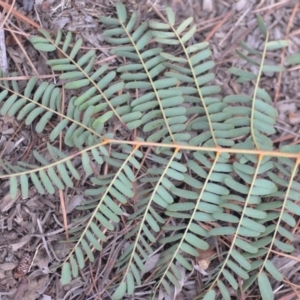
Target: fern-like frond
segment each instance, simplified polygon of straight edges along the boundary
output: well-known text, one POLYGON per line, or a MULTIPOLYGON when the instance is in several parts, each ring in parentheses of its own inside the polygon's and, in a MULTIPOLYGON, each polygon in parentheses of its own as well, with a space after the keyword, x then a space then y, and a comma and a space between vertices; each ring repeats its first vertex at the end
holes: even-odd
POLYGON ((56 51, 62 54, 65 58, 48 60, 47 64, 51 67, 53 71, 59 72, 63 72, 59 77, 64 83, 64 88, 68 90, 73 89, 84 89, 80 95, 76 97, 74 103, 81 110, 93 109, 93 115, 100 114, 102 115, 94 120, 93 128, 100 126, 103 122, 107 121, 115 115, 122 123, 127 125, 129 129, 136 128, 139 124, 138 120, 141 116, 137 113, 131 113, 130 106, 126 105, 130 98, 128 94, 123 94, 115 95, 124 89, 124 82, 115 82, 116 72, 113 71, 106 73, 108 66, 104 65, 95 71, 92 69, 96 58, 94 49, 89 51, 76 60, 83 40, 79 38, 72 46, 72 34, 69 32, 64 38, 60 30, 58 33, 55 42, 43 29, 40 33, 44 34, 45 38, 37 37, 31 37, 31 41, 36 49, 49 52, 56 51))
POLYGON ((209 43, 205 42, 196 44, 189 46, 185 45, 193 36, 196 30, 196 26, 192 24, 192 18, 187 19, 180 24, 177 29, 174 27, 175 17, 174 13, 171 9, 167 9, 167 13, 169 24, 160 24, 156 22, 150 22, 156 41, 166 44, 178 44, 184 54, 180 57, 176 57, 167 53, 162 52, 161 56, 167 60, 164 64, 168 69, 165 75, 172 78, 178 78, 181 83, 180 91, 182 91, 185 102, 188 103, 188 109, 185 115, 192 114, 200 115, 190 125, 190 129, 197 124, 201 123, 201 129, 208 129, 206 136, 206 140, 202 141, 198 138, 191 139, 190 143, 199 145, 201 142, 205 142, 211 138, 214 145, 225 144, 220 139, 218 142, 214 130, 217 126, 216 122, 222 121, 224 119, 228 118, 227 114, 222 112, 225 104, 219 103, 218 99, 214 99, 215 104, 211 102, 211 96, 220 92, 220 88, 214 85, 204 86, 214 79, 214 72, 207 72, 214 67, 214 61, 208 60, 211 55, 211 51, 207 48, 209 43))
POLYGON ((120 220, 118 215, 122 215, 122 210, 118 208, 122 204, 126 204, 128 200, 126 199, 133 197, 133 182, 136 178, 130 169, 132 163, 135 167, 139 167, 139 162, 135 159, 135 155, 139 155, 138 147, 134 147, 129 155, 125 154, 123 155, 116 153, 117 159, 106 157, 105 162, 114 166, 119 166, 118 172, 108 181, 103 181, 99 178, 95 177, 91 179, 93 183, 101 187, 96 189, 86 190, 87 194, 99 195, 100 199, 94 209, 85 228, 79 238, 75 246, 66 259, 63 266, 62 281, 64 283, 70 280, 71 269, 74 278, 77 273, 78 267, 81 268, 85 265, 82 261, 82 253, 84 252, 92 263, 94 261, 94 257, 92 249, 93 247, 98 250, 102 250, 102 246, 101 243, 106 241, 105 231, 110 230, 110 231, 114 230, 113 222, 118 223, 120 220), (76 253, 76 258, 72 255, 76 253), (115 200, 119 201, 115 204, 115 200))
MULTIPOLYGON (((138 20, 137 16, 134 12, 127 22, 127 15, 125 5, 118 3, 117 8, 119 22, 119 26, 104 32, 108 42, 113 44, 118 45, 111 53, 132 60, 133 62, 119 68, 120 78, 126 82, 125 88, 129 90, 142 90, 142 96, 132 101, 131 106, 133 112, 141 114, 141 124, 145 124, 143 130, 147 133, 156 130, 146 140, 150 142, 156 142, 161 140, 165 143, 183 141, 188 139, 189 135, 181 133, 186 130, 184 123, 186 120, 184 107, 177 107, 184 101, 181 95, 181 90, 175 87, 179 82, 177 78, 164 76, 156 79, 157 76, 162 75, 166 67, 163 65, 164 57, 159 55, 163 49, 160 48, 144 49, 153 37, 152 32, 147 29, 148 23, 143 23, 136 29, 134 29, 138 20), (127 46, 119 46, 125 44, 127 46)), ((104 17, 100 17, 100 21, 108 25, 116 25, 113 20, 104 17)))

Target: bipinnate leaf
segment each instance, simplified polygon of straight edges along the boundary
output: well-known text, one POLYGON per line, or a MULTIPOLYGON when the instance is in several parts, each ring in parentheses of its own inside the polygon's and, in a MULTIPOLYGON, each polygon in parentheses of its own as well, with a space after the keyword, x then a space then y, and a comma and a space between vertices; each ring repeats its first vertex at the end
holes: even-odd
MULTIPOLYGON (((212 52, 208 42, 194 43, 197 27, 192 17, 176 22, 175 13, 170 7, 166 8, 166 22, 148 21, 140 22, 137 12, 129 12, 123 3, 116 3, 116 14, 111 17, 99 16, 104 27, 103 35, 112 59, 99 66, 96 50, 85 50, 82 39, 69 32, 58 30, 55 36, 44 29, 39 29, 40 36, 31 36, 30 41, 36 50, 50 53, 45 63, 59 79, 58 84, 49 78, 33 76, 21 87, 16 79, 6 80, 7 74, 1 72, 0 113, 7 119, 12 117, 30 127, 29 138, 24 127, 24 138, 14 141, 14 132, 10 142, 15 143, 13 158, 7 158, 9 143, 1 153, 0 166, 0 179, 9 180, 10 197, 15 201, 20 193, 25 200, 33 187, 40 194, 52 194, 69 189, 72 194, 82 193, 75 221, 70 214, 70 240, 72 247, 61 267, 61 283, 66 284, 80 275, 87 265, 98 260, 97 251, 103 251, 101 261, 105 275, 106 269, 117 273, 104 289, 114 299, 133 298, 137 285, 148 298, 150 291, 155 299, 162 292, 172 296, 182 289, 186 270, 193 271, 195 263, 214 261, 209 267, 200 266, 199 271, 208 273, 200 297, 206 300, 215 298, 230 299, 232 294, 248 296, 248 288, 257 281, 262 299, 274 299, 273 280, 282 281, 283 277, 269 255, 272 247, 284 253, 294 252, 293 233, 300 214, 298 173, 300 145, 286 145, 277 150, 273 144, 278 114, 270 90, 262 85, 264 76, 274 72, 282 72, 286 69, 272 58, 279 56, 271 52, 280 50, 289 45, 287 40, 269 41, 269 32, 262 18, 258 15, 257 22, 264 38, 259 49, 242 41, 236 51, 237 57, 244 62, 239 67, 231 66, 229 71, 245 93, 227 95, 221 98, 212 52), (46 137, 48 143, 37 145, 36 136, 46 137), (151 269, 147 268, 154 256, 158 257, 151 269), (216 255, 215 248, 219 246, 222 239, 222 251, 216 255), (40 147, 30 154, 30 146, 40 147)), ((287 58, 289 64, 297 64, 300 60, 298 52, 287 58)), ((4 132, 4 141, 10 133, 4 132)))

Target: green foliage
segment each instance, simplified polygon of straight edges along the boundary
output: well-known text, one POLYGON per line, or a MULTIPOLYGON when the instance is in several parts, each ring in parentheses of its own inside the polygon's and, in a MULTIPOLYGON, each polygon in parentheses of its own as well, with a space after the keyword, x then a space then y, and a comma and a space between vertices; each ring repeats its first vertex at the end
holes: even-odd
POLYGON ((117 4, 117 18, 100 17, 100 21, 108 28, 102 33, 113 48, 110 53, 123 61, 116 70, 105 64, 95 69, 96 54, 94 49, 82 54, 82 39, 73 42, 72 34, 59 32, 54 40, 45 30, 40 30, 43 37, 33 36, 29 39, 37 50, 49 53, 47 64, 62 82, 62 88, 33 76, 28 82, 24 91, 20 91, 16 81, 1 81, 1 115, 14 116, 39 133, 51 128, 47 149, 49 156, 33 151, 37 165, 28 165, 18 161, 16 165, 1 159, 1 179, 9 178, 12 197, 16 196, 19 185, 23 197, 28 198, 29 185, 34 185, 40 194, 48 193, 52 194, 71 186, 84 175, 88 187, 84 191, 87 200, 77 209, 88 212, 82 226, 70 233, 75 244, 63 263, 61 283, 65 284, 77 276, 87 263, 95 261, 95 251, 101 251, 112 234, 118 236, 122 217, 127 229, 122 235, 125 245, 112 268, 119 276, 114 285, 108 287, 114 299, 124 299, 125 295, 132 295, 137 287, 147 290, 153 298, 162 289, 170 294, 174 293, 173 287, 180 289, 183 278, 179 268, 192 271, 199 253, 209 248, 208 237, 216 237, 227 243, 228 247, 220 246, 220 262, 212 261, 215 268, 205 282, 201 299, 214 299, 220 293, 224 299, 230 299, 229 287, 239 293, 247 290, 256 280, 263 299, 274 299, 270 278, 282 281, 282 276, 271 261, 271 250, 292 252, 290 228, 296 225, 295 214, 300 216, 297 176, 299 161, 299 147, 286 147, 276 152, 271 138, 275 131, 277 112, 267 91, 260 86, 260 78, 267 72, 279 72, 284 70, 281 66, 265 64, 267 52, 287 46, 287 41, 269 41, 269 33, 261 18, 257 21, 265 41, 262 51, 256 50, 243 43, 237 53, 255 72, 234 67, 228 70, 239 82, 253 84, 252 93, 219 97, 220 87, 211 83, 215 76, 208 42, 193 43, 193 38, 196 28, 191 17, 178 25, 173 10, 166 9, 168 24, 152 21, 139 24, 137 14, 128 15, 123 4, 117 4), (159 258, 154 269, 147 270, 146 265, 157 251, 159 258), (59 150, 54 143, 63 132, 64 151, 59 150), (145 272, 150 272, 154 286, 145 285, 145 272), (122 139, 118 137, 116 128, 123 128, 122 139), (108 172, 104 175, 99 171, 104 165, 108 172), (66 147, 71 147, 77 151, 69 153, 66 147), (170 53, 170 49, 176 47, 175 55, 170 53), (49 121, 56 126, 48 127, 49 121))

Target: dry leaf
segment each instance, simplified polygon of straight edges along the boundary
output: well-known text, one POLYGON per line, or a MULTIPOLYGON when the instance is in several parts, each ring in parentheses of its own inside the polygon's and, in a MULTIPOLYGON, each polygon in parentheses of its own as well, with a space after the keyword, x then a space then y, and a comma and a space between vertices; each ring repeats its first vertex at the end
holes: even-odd
POLYGON ((160 256, 160 254, 156 254, 152 256, 146 261, 145 265, 144 263, 145 270, 141 273, 141 277, 148 272, 154 269, 156 265, 159 260, 160 256))
POLYGON ((235 7, 237 11, 241 11, 245 8, 246 8, 247 3, 248 5, 248 0, 240 0, 236 3, 235 7))
POLYGON ((289 113, 289 122, 293 125, 299 125, 300 123, 300 112, 294 113, 290 112, 292 113, 289 113))
POLYGON ((71 199, 69 200, 66 206, 66 212, 69 213, 71 212, 86 199, 82 198, 84 197, 80 195, 76 195, 71 199))
POLYGON ((7 276, 1 269, 0 271, 0 279, 3 279, 7 277, 7 276))
MULTIPOLYGON (((67 243, 63 243, 58 240, 59 241, 54 241, 51 243, 52 249, 55 253, 56 257, 58 257, 60 259, 64 259, 66 255, 68 255, 70 250, 69 245, 68 247, 67 243)), ((75 245, 72 243, 70 243, 70 246, 71 248, 75 245)))
POLYGON ((212 12, 214 9, 214 1, 210 0, 203 0, 202 8, 204 12, 205 11, 212 12))
POLYGON ((210 262, 212 258, 216 253, 211 246, 206 250, 204 250, 198 249, 199 256, 197 259, 197 263, 200 269, 204 271, 208 269, 210 262))
POLYGON ((47 274, 49 273, 49 268, 48 266, 51 260, 50 259, 47 254, 46 250, 44 249, 40 249, 37 254, 34 260, 34 265, 37 265, 41 271, 42 273, 47 274))
POLYGON ((30 280, 26 294, 25 294, 23 299, 30 300, 36 300, 41 298, 39 297, 43 294, 47 287, 49 283, 49 277, 47 276, 42 276, 44 277, 35 278, 34 280, 30 280))
POLYGON ((16 197, 12 199, 10 195, 10 193, 8 193, 4 196, 0 205, 0 208, 1 212, 5 212, 9 210, 14 204, 20 196, 21 194, 20 190, 18 188, 16 197))
POLYGON ((176 265, 177 269, 178 269, 181 276, 181 280, 178 280, 179 284, 180 284, 180 288, 176 286, 174 288, 174 299, 178 299, 177 298, 179 294, 182 290, 183 285, 184 286, 186 279, 186 269, 180 265, 179 264, 177 261, 176 265))
POLYGON ((6 263, 1 263, 1 268, 3 271, 7 271, 12 270, 17 266, 17 264, 13 262, 8 262, 6 263))
POLYGON ((31 237, 29 234, 23 237, 16 243, 11 244, 10 246, 13 252, 14 252, 26 245, 26 244, 30 241, 31 237))

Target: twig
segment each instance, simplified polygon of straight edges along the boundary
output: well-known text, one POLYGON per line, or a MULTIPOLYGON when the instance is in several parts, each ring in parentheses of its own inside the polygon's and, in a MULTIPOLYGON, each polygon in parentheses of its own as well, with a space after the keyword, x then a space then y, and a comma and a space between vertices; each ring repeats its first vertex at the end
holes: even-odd
MULTIPOLYGON (((5 35, 4 30, 2 27, 0 30, 0 68, 5 72, 7 72, 8 68, 7 57, 6 47, 5 40, 5 35)), ((2 20, 2 13, 0 13, 0 17, 2 20)))
POLYGON ((8 12, 3 20, 0 25, 0 29, 3 29, 4 24, 6 24, 9 17, 12 12, 13 8, 14 4, 15 6, 15 1, 17 0, 13 0, 13 1, 9 8, 8 7, 8 12))
POLYGON ((272 8, 277 8, 279 6, 283 6, 283 5, 288 3, 289 2, 291 1, 289 0, 284 0, 284 1, 277 3, 276 3, 272 5, 267 6, 262 8, 259 8, 253 11, 253 13, 257 13, 267 10, 267 11, 271 11, 272 8))
POLYGON ((68 230, 68 226, 66 210, 65 204, 64 195, 62 190, 59 190, 59 195, 61 207, 63 217, 63 221, 66 237, 66 241, 67 239, 68 246, 70 246, 68 230))
POLYGON ((228 12, 225 16, 224 19, 213 28, 210 33, 206 38, 205 41, 209 41, 211 38, 215 33, 227 20, 232 14, 232 12, 228 12))

